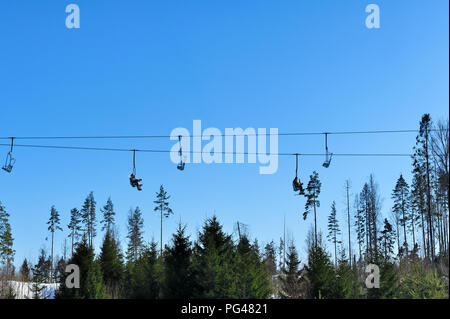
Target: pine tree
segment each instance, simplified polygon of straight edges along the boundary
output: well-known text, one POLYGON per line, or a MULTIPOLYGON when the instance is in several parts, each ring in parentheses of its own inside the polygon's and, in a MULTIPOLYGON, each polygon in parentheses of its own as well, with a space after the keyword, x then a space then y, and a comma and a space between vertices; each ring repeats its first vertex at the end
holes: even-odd
POLYGON ((160 255, 162 255, 163 249, 163 217, 168 218, 173 212, 171 208, 170 209, 168 199, 169 201, 170 197, 164 189, 163 184, 162 186, 161 184, 159 193, 156 193, 157 197, 156 201, 153 202, 157 205, 154 209, 154 211, 159 211, 160 213, 161 226, 160 239, 160 255))
POLYGON ((55 231, 59 230, 62 231, 62 229, 60 226, 60 220, 59 213, 56 209, 55 206, 52 206, 50 212, 50 217, 47 223, 48 227, 48 229, 51 233, 51 258, 50 269, 51 267, 50 276, 50 282, 53 282, 54 278, 53 262, 54 258, 54 239, 55 231))
POLYGON ((396 216, 400 216, 399 220, 400 224, 403 228, 404 239, 403 246, 407 256, 408 254, 407 229, 408 219, 408 213, 410 208, 409 195, 409 187, 407 183, 404 179, 401 174, 392 193, 392 198, 394 202, 394 205, 392 209, 396 216))
POLYGON ((288 248, 286 266, 286 268, 281 271, 280 279, 281 285, 281 289, 280 294, 282 299, 299 299, 303 297, 302 286, 302 282, 301 271, 299 267, 301 262, 300 262, 296 248, 294 242, 291 242, 288 248))
POLYGON ((141 211, 138 206, 134 211, 130 209, 128 220, 128 234, 127 238, 129 239, 127 254, 127 260, 134 262, 139 258, 140 251, 141 253, 143 246, 143 223, 144 223, 141 211))
POLYGON ((317 245, 317 222, 316 211, 319 206, 320 208, 320 202, 318 199, 321 189, 321 184, 318 173, 314 171, 309 180, 308 185, 306 189, 306 193, 307 201, 305 205, 305 211, 303 214, 303 218, 305 221, 307 217, 313 208, 314 216, 315 241, 315 245, 317 245))
POLYGON ((10 215, 2 205, 0 201, 0 265, 5 265, 6 269, 6 274, 9 278, 11 276, 12 272, 15 251, 13 249, 13 244, 14 240, 12 236, 12 232, 11 227, 9 220, 10 215))
POLYGON ((93 241, 96 236, 96 202, 94 198, 93 192, 90 192, 85 201, 81 210, 81 215, 84 226, 84 232, 87 237, 87 242, 90 247, 93 248, 93 241))
POLYGON ((80 237, 81 233, 80 233, 82 229, 80 223, 81 223, 81 219, 82 217, 80 212, 77 208, 73 208, 70 213, 70 222, 67 227, 70 231, 69 235, 67 236, 71 238, 71 256, 73 256, 74 252, 74 248, 77 242, 80 237))
POLYGON ((334 246, 335 266, 336 268, 337 266, 337 244, 341 244, 341 242, 338 238, 338 237, 341 233, 336 215, 336 206, 335 201, 333 201, 331 207, 331 212, 329 216, 328 217, 328 229, 329 233, 328 233, 327 237, 334 246))
POLYGON ((349 192, 350 188, 350 181, 348 180, 346 180, 345 184, 346 194, 347 214, 347 221, 348 235, 348 239, 349 259, 348 260, 350 268, 352 265, 352 255, 351 236, 351 223, 350 204, 350 196, 349 192))
POLYGON ((426 221, 427 227, 426 231, 427 235, 426 246, 426 256, 429 260, 433 260, 435 255, 435 244, 433 220, 432 201, 433 201, 431 191, 431 180, 430 153, 431 149, 430 144, 430 131, 432 127, 432 122, 429 114, 423 114, 420 124, 419 134, 416 138, 416 145, 414 148, 415 152, 413 158, 414 174, 421 174, 426 201, 426 221))
POLYGON ((114 206, 112 201, 110 197, 109 197, 106 204, 105 205, 101 210, 103 214, 103 218, 101 221, 102 227, 102 231, 108 231, 106 232, 112 231, 112 227, 114 226, 115 220, 115 215, 114 206))

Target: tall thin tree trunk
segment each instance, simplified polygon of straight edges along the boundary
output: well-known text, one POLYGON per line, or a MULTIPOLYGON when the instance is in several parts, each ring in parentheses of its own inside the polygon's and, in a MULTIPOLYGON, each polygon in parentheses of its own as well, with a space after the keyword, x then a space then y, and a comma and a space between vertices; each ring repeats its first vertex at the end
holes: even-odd
POLYGON ((317 247, 317 241, 318 243, 317 234, 317 229, 316 212, 316 196, 315 187, 314 189, 314 216, 315 232, 315 247, 317 247))
POLYGON ((71 245, 71 255, 73 259, 74 244, 74 232, 72 232, 71 245))
POLYGON ((426 137, 425 138, 425 149, 426 165, 426 169, 427 191, 426 189, 427 196, 427 200, 428 220, 429 236, 430 252, 430 256, 432 261, 434 258, 434 245, 433 228, 432 213, 431 202, 430 169, 429 165, 428 138, 428 128, 426 128, 425 133, 426 137))
POLYGON ((162 241, 163 236, 162 238, 163 226, 163 208, 161 205, 161 224, 160 241, 161 241, 160 244, 160 255, 162 259, 163 244, 162 241))
POLYGON ((428 256, 428 251, 426 243, 425 223, 424 216, 423 217, 423 213, 421 210, 421 219, 422 225, 421 223, 422 232, 423 246, 423 250, 424 258, 427 258, 428 256))
POLYGON ((401 197, 402 203, 402 213, 403 221, 404 239, 404 244, 406 252, 406 256, 408 256, 408 245, 407 240, 406 223, 405 211, 403 195, 402 193, 402 199, 401 197))
POLYGON ((411 213, 411 223, 412 229, 413 243, 413 247, 417 246, 416 245, 415 234, 415 223, 414 208, 412 208, 411 213))
POLYGON ((54 232, 52 232, 52 236, 51 253, 51 265, 50 265, 51 267, 50 282, 53 283, 53 259, 54 243, 54 232))
POLYGON ((349 196, 349 183, 347 179, 346 183, 346 187, 347 203, 347 207, 348 231, 348 236, 349 254, 349 264, 351 268, 352 263, 352 259, 351 240, 351 229, 350 225, 351 225, 350 215, 349 196))

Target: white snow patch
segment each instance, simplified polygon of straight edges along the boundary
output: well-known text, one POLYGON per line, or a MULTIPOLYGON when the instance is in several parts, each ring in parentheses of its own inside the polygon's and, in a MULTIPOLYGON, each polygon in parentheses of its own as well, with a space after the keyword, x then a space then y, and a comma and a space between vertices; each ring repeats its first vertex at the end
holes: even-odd
MULTIPOLYGON (((30 282, 10 281, 11 287, 13 290, 16 299, 33 299, 33 293, 32 289, 34 283, 30 282)), ((51 284, 45 283, 38 285, 43 288, 40 295, 40 299, 54 299, 55 293, 59 288, 59 283, 53 283, 51 284)))

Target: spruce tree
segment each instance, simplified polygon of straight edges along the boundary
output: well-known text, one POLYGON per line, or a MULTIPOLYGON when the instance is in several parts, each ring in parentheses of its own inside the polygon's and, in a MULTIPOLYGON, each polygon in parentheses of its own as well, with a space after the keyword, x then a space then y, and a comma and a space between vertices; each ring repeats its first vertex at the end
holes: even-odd
POLYGON ((173 236, 171 246, 167 247, 164 260, 165 279, 163 288, 165 298, 185 299, 194 297, 194 276, 191 259, 192 259, 192 245, 188 237, 185 233, 186 228, 179 224, 176 232, 173 236))
POLYGON ((322 298, 336 298, 335 288, 336 282, 335 271, 329 256, 322 244, 321 236, 318 236, 318 240, 317 245, 315 244, 310 245, 308 249, 308 264, 305 268, 307 277, 311 287, 310 296, 315 299, 322 298))
POLYGON ((31 278, 31 269, 29 264, 26 258, 25 258, 20 269, 20 274, 22 283, 23 282, 29 282, 31 278))
POLYGON ((105 299, 109 297, 106 292, 106 288, 103 283, 101 268, 99 262, 95 260, 92 260, 89 265, 89 266, 85 283, 85 289, 84 287, 85 293, 84 299, 105 299))
POLYGON ((68 275, 66 272, 60 279, 60 287, 55 297, 58 299, 87 299, 96 297, 101 298, 105 297, 99 283, 101 283, 101 272, 99 273, 97 266, 93 265, 95 262, 93 248, 90 247, 87 237, 83 235, 82 241, 77 246, 74 255, 68 262, 68 264, 74 264, 79 267, 80 275, 80 289, 66 287, 65 282, 68 275))
POLYGON ((233 298, 244 299, 261 299, 268 298, 270 294, 270 275, 267 271, 265 265, 261 259, 259 253, 259 249, 257 246, 257 241, 251 245, 247 235, 242 235, 236 248, 236 250, 232 259, 227 262, 233 264, 233 268, 235 283, 231 290, 231 295, 233 298))
POLYGON ((142 252, 139 257, 134 263, 128 262, 127 265, 125 290, 127 298, 138 299, 155 299, 159 298, 160 294, 163 273, 158 260, 157 245, 154 241, 143 247, 142 252))
POLYGON ((51 261, 50 257, 47 257, 47 254, 45 250, 41 248, 40 253, 38 259, 38 263, 33 267, 42 278, 38 278, 43 282, 47 282, 50 278, 52 266, 51 265, 51 261))
POLYGON ((393 253, 394 239, 395 233, 392 227, 392 226, 386 218, 384 220, 384 228, 381 232, 381 236, 379 239, 382 245, 383 245, 384 255, 385 260, 389 260, 392 253, 393 253))
POLYGON ((106 291, 111 298, 116 299, 120 297, 121 287, 121 282, 123 278, 123 268, 122 259, 120 253, 120 249, 117 244, 112 235, 112 231, 107 231, 104 238, 99 258, 99 262, 102 274, 103 274, 103 281, 106 287, 106 291))
POLYGON ((38 266, 36 266, 31 268, 32 274, 32 284, 31 288, 32 296, 33 299, 46 299, 44 295, 43 296, 43 291, 45 287, 45 286, 41 285, 46 281, 45 274, 42 273, 42 269, 38 266))
POLYGON ((280 291, 281 298, 286 299, 299 299, 303 297, 302 286, 302 282, 301 271, 299 267, 301 262, 300 262, 296 248, 293 241, 288 248, 286 266, 281 272, 280 279, 281 284, 280 291))
POLYGON ((62 257, 60 258, 59 258, 55 268, 55 282, 60 282, 61 278, 62 277, 64 276, 66 267, 67 264, 65 259, 62 257))
POLYGON ((196 288, 195 297, 200 298, 232 298, 233 294, 233 290, 236 283, 233 280, 234 276, 233 269, 233 243, 230 236, 223 232, 221 225, 215 216, 206 220, 201 231, 198 236, 198 240, 195 244, 193 261, 194 265, 196 288))
POLYGON ((275 276, 277 273, 277 261, 275 244, 273 240, 271 242, 266 245, 264 249, 263 260, 266 266, 267 270, 271 276, 275 276))

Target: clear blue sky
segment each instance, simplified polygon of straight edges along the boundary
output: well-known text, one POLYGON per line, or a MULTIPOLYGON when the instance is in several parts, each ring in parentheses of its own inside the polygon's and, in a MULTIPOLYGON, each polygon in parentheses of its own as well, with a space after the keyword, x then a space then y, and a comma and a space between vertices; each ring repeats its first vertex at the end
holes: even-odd
MULTIPOLYGON (((279 128, 279 132, 416 129, 423 112, 431 113, 433 119, 448 118, 449 52, 448 1, 359 1, 268 1, 247 0, 213 1, 99 1, 75 0, 19 1, 8 0, 0 2, 0 136, 91 135, 168 135, 173 128, 182 126, 192 130, 192 120, 201 119, 204 127, 279 128), (65 7, 70 3, 79 4, 81 11, 81 29, 71 31, 65 27, 65 7), (381 29, 365 28, 365 5, 377 3, 381 10, 381 29)), ((280 158, 277 175, 259 175, 257 165, 203 164, 189 165, 184 172, 177 171, 168 154, 138 154, 138 173, 144 180, 144 192, 138 192, 130 187, 127 179, 131 169, 131 153, 119 153, 16 148, 17 164, 12 174, 0 173, 0 200, 10 213, 17 264, 25 257, 35 261, 40 247, 50 248, 46 223, 51 205, 55 205, 62 215, 63 224, 67 226, 70 208, 79 207, 89 192, 93 190, 99 207, 111 196, 116 208, 119 230, 125 245, 126 219, 129 208, 139 205, 144 212, 146 240, 159 238, 158 216, 153 212, 154 194, 163 183, 172 197, 171 205, 175 213, 165 224, 165 243, 181 218, 194 236, 206 217, 216 214, 230 233, 237 220, 249 225, 249 234, 259 239, 261 245, 282 235, 284 213, 289 234, 294 237, 304 262, 304 239, 313 219, 301 219, 305 200, 292 192, 291 184, 295 168, 295 158, 280 158)), ((324 231, 331 201, 336 200, 340 219, 344 223, 344 180, 351 179, 353 193, 359 192, 370 173, 374 173, 383 201, 383 214, 388 215, 391 206, 390 193, 400 172, 410 180, 410 158, 335 158, 329 169, 321 168, 322 158, 306 158, 301 161, 300 177, 306 181, 314 169, 318 171, 323 184, 318 218, 320 228, 324 231)), ((411 153, 415 134, 330 137, 330 151, 342 153, 411 153)), ((173 143, 165 140, 75 141, 38 141, 50 144, 169 149, 173 143)), ((323 136, 279 137, 279 152, 323 153, 323 136)), ((58 251, 62 246, 66 231, 56 237, 58 251)), ((0 147, 2 161, 9 148, 0 147)))

